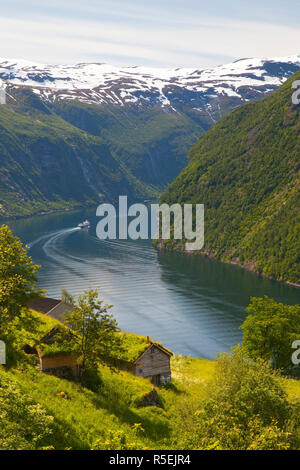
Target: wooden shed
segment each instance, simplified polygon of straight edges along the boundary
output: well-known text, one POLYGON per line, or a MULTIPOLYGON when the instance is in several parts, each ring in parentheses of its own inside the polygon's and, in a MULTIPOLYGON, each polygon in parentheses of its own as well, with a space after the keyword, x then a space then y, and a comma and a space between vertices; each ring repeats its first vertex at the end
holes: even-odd
POLYGON ((149 378, 154 385, 167 384, 171 384, 171 374, 170 359, 173 353, 159 344, 155 343, 150 343, 146 349, 134 362, 135 367, 134 372, 136 376, 145 377, 149 378))
POLYGON ((41 371, 63 378, 67 378, 78 377, 80 374, 80 367, 78 363, 79 355, 75 352, 72 351, 71 346, 74 342, 72 340, 75 335, 67 328, 63 326, 59 326, 51 329, 40 341, 38 346, 32 347, 28 345, 23 349, 30 354, 37 354, 39 361, 39 366, 41 371), (63 335, 66 344, 62 347, 60 347, 59 343, 63 335), (70 344, 70 348, 67 347, 68 343, 70 344))
POLYGON ((170 359, 173 354, 172 352, 164 347, 160 343, 154 342, 148 335, 147 337, 131 333, 120 332, 119 334, 122 335, 122 344, 123 346, 121 354, 117 357, 111 357, 107 359, 107 362, 115 368, 129 372, 139 377, 149 378, 154 385, 167 384, 171 384, 171 370, 170 359))
POLYGON ((73 377, 78 377, 80 373, 80 369, 78 363, 78 357, 75 356, 69 353, 57 353, 54 355, 47 355, 39 354, 40 363, 40 367, 41 371, 63 378, 67 379, 73 377))

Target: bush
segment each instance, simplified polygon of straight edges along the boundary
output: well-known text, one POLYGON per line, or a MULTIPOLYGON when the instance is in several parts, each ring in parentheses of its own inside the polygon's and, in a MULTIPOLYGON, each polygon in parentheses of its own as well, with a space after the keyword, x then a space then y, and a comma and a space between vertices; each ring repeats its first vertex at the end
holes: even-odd
POLYGON ((226 352, 218 358, 215 377, 208 387, 208 400, 202 404, 201 409, 197 411, 192 419, 193 427, 186 443, 187 448, 237 450, 264 449, 289 449, 295 445, 295 425, 292 421, 292 406, 288 403, 286 395, 281 386, 281 380, 274 372, 268 364, 262 361, 255 363, 244 357, 241 347, 236 347, 229 356, 226 352))
POLYGON ((52 425, 54 417, 47 415, 45 411, 40 404, 34 403, 28 396, 24 396, 22 392, 13 381, 1 376, 0 381, 0 418, 1 422, 0 433, 0 450, 32 450, 39 449, 43 442, 43 439, 52 433, 52 425))
POLYGON ((92 450, 146 450, 147 448, 142 445, 137 438, 136 438, 138 434, 142 434, 144 431, 140 424, 136 422, 132 427, 134 437, 129 437, 123 430, 119 430, 115 431, 114 430, 110 430, 107 437, 104 439, 97 439, 92 446, 92 450))

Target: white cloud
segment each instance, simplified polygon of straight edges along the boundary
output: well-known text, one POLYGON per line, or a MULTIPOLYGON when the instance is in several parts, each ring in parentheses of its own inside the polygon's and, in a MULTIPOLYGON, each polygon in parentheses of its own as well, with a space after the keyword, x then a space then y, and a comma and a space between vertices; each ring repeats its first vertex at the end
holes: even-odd
POLYGON ((88 19, 63 19, 49 16, 47 20, 43 16, 32 19, 17 19, 9 17, 0 17, 0 26, 1 56, 21 58, 43 62, 62 63, 85 61, 107 61, 118 64, 127 64, 143 63, 162 66, 207 66, 242 57, 283 56, 299 53, 300 30, 293 27, 268 24, 257 22, 224 19, 198 18, 186 18, 179 27, 171 22, 164 25, 139 22, 133 24, 104 20, 92 21, 88 19))

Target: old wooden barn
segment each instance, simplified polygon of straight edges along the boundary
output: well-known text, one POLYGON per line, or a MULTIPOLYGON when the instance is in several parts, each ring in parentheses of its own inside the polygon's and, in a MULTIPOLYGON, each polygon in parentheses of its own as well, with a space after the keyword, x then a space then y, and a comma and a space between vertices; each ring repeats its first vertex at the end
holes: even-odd
POLYGON ((135 375, 149 378, 154 385, 167 384, 171 384, 171 374, 170 359, 173 353, 162 346, 156 343, 150 343, 146 350, 134 361, 135 371, 135 375))

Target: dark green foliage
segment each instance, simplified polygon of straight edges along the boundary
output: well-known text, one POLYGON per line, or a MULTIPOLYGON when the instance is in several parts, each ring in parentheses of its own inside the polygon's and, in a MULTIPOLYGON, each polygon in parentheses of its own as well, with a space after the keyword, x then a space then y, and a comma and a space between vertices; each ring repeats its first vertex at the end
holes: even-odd
POLYGON ((250 313, 241 327, 243 331, 243 346, 252 359, 260 358, 270 362, 274 368, 281 369, 285 372, 296 373, 299 367, 293 365, 291 356, 293 352, 292 345, 294 341, 300 339, 300 305, 286 305, 282 303, 277 303, 272 299, 267 297, 263 298, 252 298, 250 304, 247 309, 250 313))
MULTIPOLYGON (((264 100, 242 106, 221 120, 200 138, 189 154, 190 163, 168 188, 161 198, 161 202, 174 203, 205 203, 205 243, 204 252, 210 255, 244 265, 248 268, 272 278, 296 283, 300 281, 299 265, 300 243, 300 201, 299 180, 300 158, 300 107, 292 104, 291 99, 292 91, 291 86, 293 81, 300 78, 300 74, 296 73, 293 78, 286 82, 280 89, 264 100)), ((173 243, 172 246, 182 250, 182 244, 173 243)))
POLYGON ((27 251, 18 238, 14 236, 7 226, 4 225, 0 227, 0 339, 6 343, 8 356, 6 361, 9 363, 14 361, 16 348, 38 328, 39 324, 39 320, 29 312, 27 306, 28 301, 39 296, 42 292, 36 288, 38 266, 33 264, 32 259, 28 256, 27 251))

